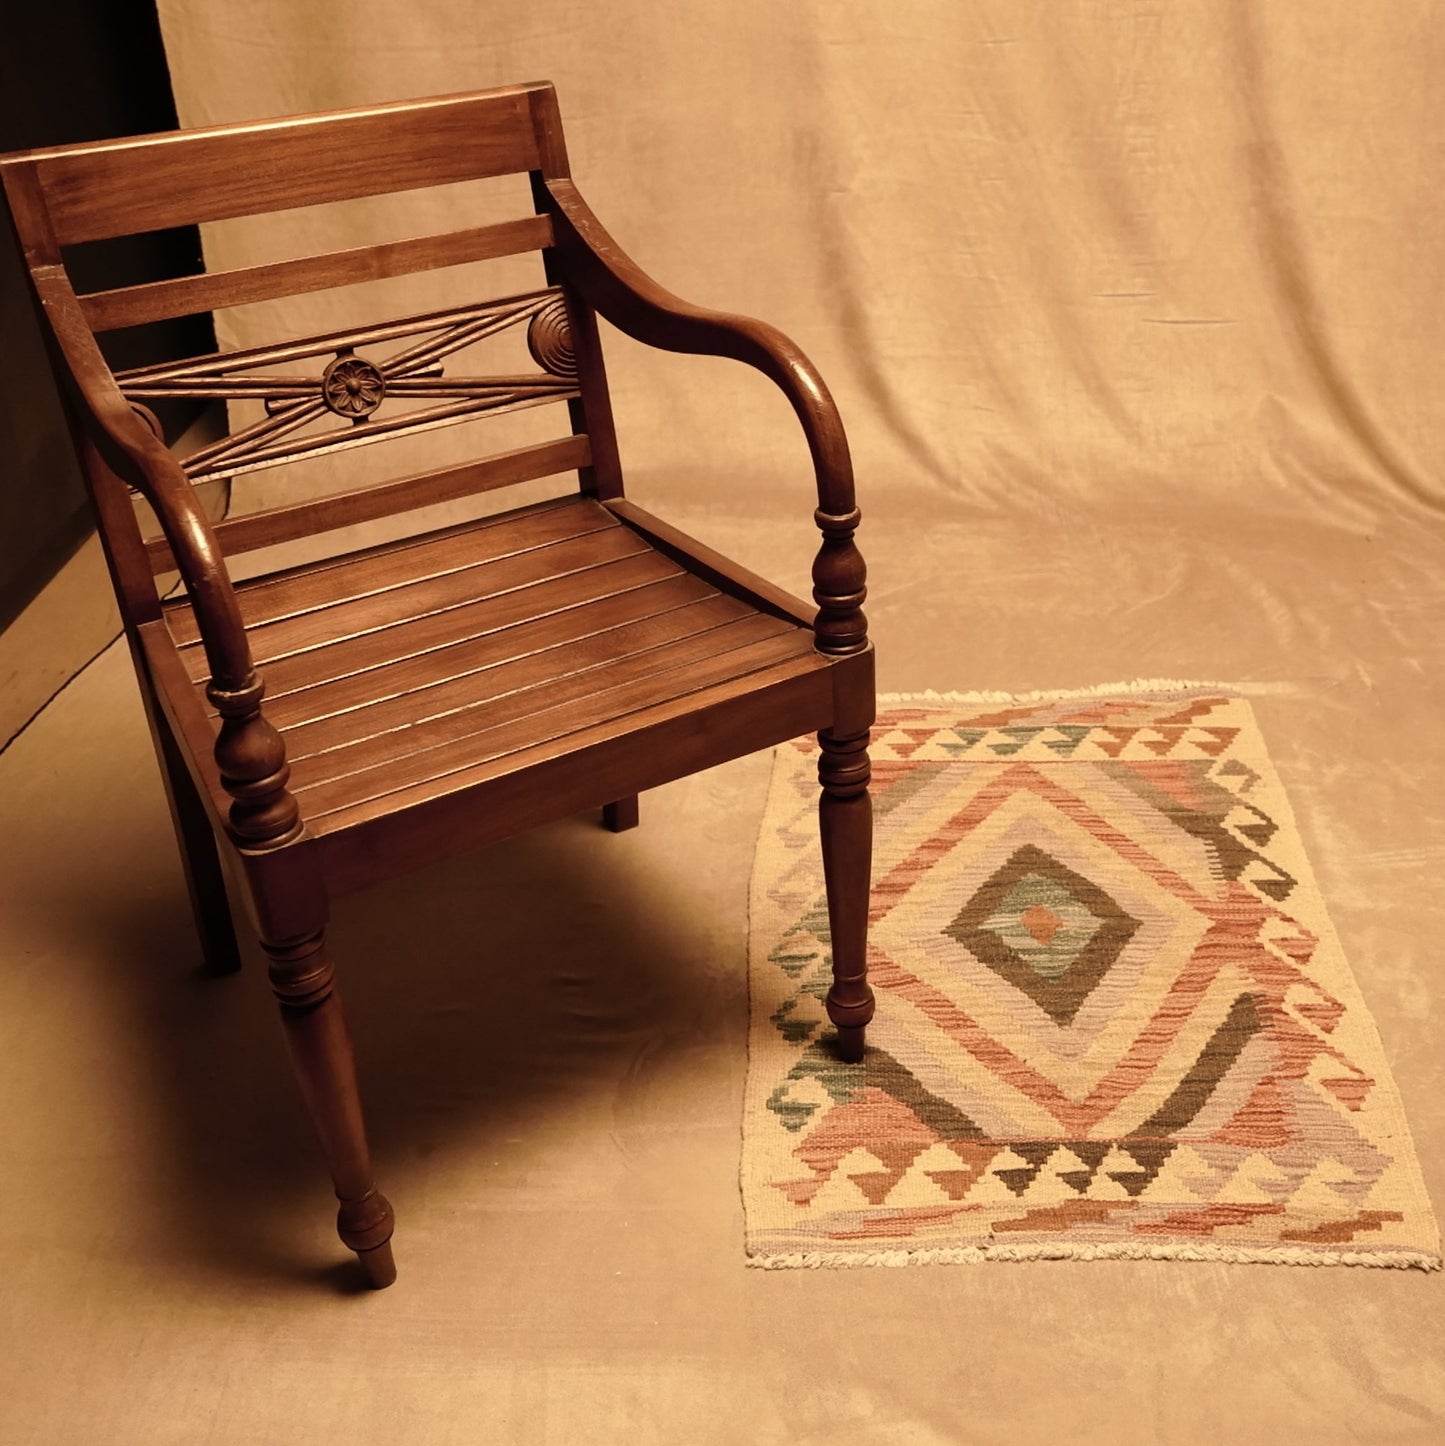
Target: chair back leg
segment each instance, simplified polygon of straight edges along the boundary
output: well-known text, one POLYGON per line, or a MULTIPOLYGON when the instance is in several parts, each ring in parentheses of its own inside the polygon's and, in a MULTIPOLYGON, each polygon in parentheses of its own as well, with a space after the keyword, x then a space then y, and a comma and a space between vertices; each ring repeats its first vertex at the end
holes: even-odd
POLYGON ((611 832, 618 833, 639 825, 639 805, 638 796, 634 794, 622 799, 603 805, 603 823, 611 832))

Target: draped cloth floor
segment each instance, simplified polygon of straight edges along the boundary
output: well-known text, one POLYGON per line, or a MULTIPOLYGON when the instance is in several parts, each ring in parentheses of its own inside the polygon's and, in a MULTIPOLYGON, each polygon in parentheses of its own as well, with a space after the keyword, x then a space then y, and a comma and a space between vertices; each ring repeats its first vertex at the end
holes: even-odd
MULTIPOLYGON (((1437 1042, 1445 771, 1436 743, 1444 662, 1439 384, 1443 251, 1434 244, 1445 111, 1434 102, 1445 37, 1431 3, 930 3, 468 4, 453 0, 380 7, 160 2, 180 114, 187 125, 547 77, 558 83, 580 188, 630 252, 681 295, 774 320, 810 351, 837 393, 857 454, 882 688, 1032 691, 1146 676, 1219 682, 1249 693, 1404 1101, 1430 1196, 1445 1200, 1445 1077, 1437 1042)), ((1435 1442, 1445 1431, 1445 1296, 1424 1273, 1054 1262, 1021 1270, 746 1271, 735 1166, 744 1068, 746 886, 769 760, 749 758, 644 798, 642 828, 616 839, 574 820, 344 902, 333 923, 381 1175, 400 1217, 398 1287, 373 1298, 339 1295, 328 1200, 253 954, 243 978, 200 983, 163 801, 126 661, 117 649, 84 675, 0 761, 0 1212, 2 1434, 21 1442, 220 1443, 291 1440, 751 1442, 1435 1442)), ((802 442, 769 386, 726 363, 657 359, 608 337, 619 432, 637 500, 799 592, 815 542, 802 442)), ((257 260, 264 241, 229 223, 205 237, 211 265, 257 260)), ((469 223, 408 204, 363 219, 381 233, 469 223)), ((356 245, 359 231, 298 212, 290 239, 356 245)), ((279 470, 236 490, 238 508, 275 501, 279 470)), ((244 344, 266 317, 221 316, 222 340, 244 344)), ((329 324, 320 302, 290 317, 291 332, 329 324)), ((398 313, 429 304, 422 283, 395 297, 398 313)))

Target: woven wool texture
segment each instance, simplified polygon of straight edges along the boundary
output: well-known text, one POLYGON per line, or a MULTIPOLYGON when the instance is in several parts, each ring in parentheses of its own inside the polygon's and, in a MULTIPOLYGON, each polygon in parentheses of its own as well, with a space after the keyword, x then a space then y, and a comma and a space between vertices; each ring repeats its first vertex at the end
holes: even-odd
POLYGON ((829 982, 828 928, 816 834, 815 749, 802 741, 778 750, 752 889, 751 1048, 742 1179, 750 1263, 767 1266, 823 1266, 1052 1257, 1147 1257, 1439 1267, 1439 1236, 1378 1035, 1343 958, 1299 844, 1293 817, 1244 699, 1179 695, 889 708, 874 732, 875 855, 869 967, 879 1004, 862 1064, 837 1062, 822 1002, 829 982))

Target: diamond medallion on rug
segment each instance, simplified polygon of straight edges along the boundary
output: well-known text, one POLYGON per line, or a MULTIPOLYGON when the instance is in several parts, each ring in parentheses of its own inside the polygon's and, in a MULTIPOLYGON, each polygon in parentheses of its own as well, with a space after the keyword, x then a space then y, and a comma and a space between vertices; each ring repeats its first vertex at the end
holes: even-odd
POLYGON ((802 742, 778 750, 752 885, 750 1057, 742 1177, 749 1263, 767 1266, 855 1265, 1049 1257, 1160 1257, 1438 1267, 1439 1237, 1379 1038, 1341 954, 1301 851, 1290 810, 1243 699, 1201 694, 893 707, 879 717, 872 749, 876 829, 869 961, 878 1007, 861 1064, 837 1061, 822 1003, 829 981, 828 928, 816 839, 815 749, 802 742))

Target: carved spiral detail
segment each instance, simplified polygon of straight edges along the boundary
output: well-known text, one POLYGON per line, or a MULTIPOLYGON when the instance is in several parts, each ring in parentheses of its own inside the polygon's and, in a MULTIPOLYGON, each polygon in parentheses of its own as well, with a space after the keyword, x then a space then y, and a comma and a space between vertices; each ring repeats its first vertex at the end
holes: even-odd
POLYGON ((528 349, 535 362, 551 375, 573 378, 578 375, 578 366, 573 347, 566 306, 561 297, 554 297, 535 313, 528 327, 527 338, 528 349))
POLYGON ((377 409, 385 396, 386 384, 383 375, 375 365, 363 358, 348 354, 337 357, 326 369, 321 382, 322 398, 328 408, 337 415, 354 420, 368 416, 377 409))

